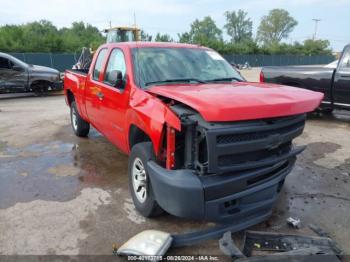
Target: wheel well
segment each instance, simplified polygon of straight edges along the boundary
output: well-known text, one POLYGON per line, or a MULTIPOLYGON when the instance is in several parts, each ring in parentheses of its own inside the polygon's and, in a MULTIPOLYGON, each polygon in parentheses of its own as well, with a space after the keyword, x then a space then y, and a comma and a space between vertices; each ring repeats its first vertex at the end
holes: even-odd
POLYGON ((149 136, 141 129, 134 125, 131 125, 130 129, 129 130, 129 149, 131 150, 133 146, 141 142, 151 142, 151 140, 149 136))
POLYGON ((48 85, 52 84, 52 82, 44 80, 35 80, 37 81, 33 81, 31 84, 31 88, 42 85, 48 85))
POLYGON ((70 107, 71 105, 71 104, 74 100, 75 102, 75 98, 73 93, 68 89, 67 92, 67 98, 69 105, 70 107))

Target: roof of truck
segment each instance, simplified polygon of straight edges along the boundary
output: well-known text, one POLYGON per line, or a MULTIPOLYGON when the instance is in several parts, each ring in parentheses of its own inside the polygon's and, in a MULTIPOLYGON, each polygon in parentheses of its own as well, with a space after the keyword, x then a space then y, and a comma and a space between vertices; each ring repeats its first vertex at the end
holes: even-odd
POLYGON ((201 45, 189 44, 182 43, 166 42, 150 42, 138 41, 136 42, 124 42, 112 43, 104 44, 103 47, 112 47, 110 48, 121 46, 126 46, 130 48, 135 48, 154 47, 159 47, 178 48, 201 48, 208 49, 207 47, 199 46, 201 45))

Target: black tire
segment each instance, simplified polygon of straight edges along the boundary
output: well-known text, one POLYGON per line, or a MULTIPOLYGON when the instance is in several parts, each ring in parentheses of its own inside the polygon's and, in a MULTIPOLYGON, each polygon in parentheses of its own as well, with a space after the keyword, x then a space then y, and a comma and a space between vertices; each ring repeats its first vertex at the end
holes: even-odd
POLYGON ((325 114, 326 115, 331 115, 333 113, 334 109, 332 108, 321 108, 321 113, 325 114))
POLYGON ((32 89, 36 96, 47 96, 49 94, 49 90, 48 89, 50 85, 49 83, 39 83, 35 85, 32 88, 32 89))
POLYGON ((133 202, 137 211, 145 217, 152 217, 160 215, 163 211, 156 201, 154 195, 152 188, 151 182, 148 175, 147 166, 147 161, 155 159, 152 144, 151 142, 143 142, 135 145, 132 148, 128 163, 129 188, 132 196, 133 202), (146 196, 144 200, 140 201, 137 195, 134 185, 134 174, 133 170, 135 162, 140 160, 142 163, 144 168, 145 174, 146 179, 145 180, 146 196))
POLYGON ((81 137, 85 137, 88 135, 90 128, 90 124, 80 117, 75 101, 74 100, 71 104, 70 117, 71 115, 71 124, 74 132, 77 136, 81 137), (75 113, 75 118, 74 116, 75 113))

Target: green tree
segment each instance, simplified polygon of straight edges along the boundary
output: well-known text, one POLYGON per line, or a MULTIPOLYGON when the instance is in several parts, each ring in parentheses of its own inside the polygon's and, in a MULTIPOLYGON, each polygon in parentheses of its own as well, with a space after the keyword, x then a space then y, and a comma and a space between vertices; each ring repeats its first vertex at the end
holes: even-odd
POLYGON ((7 25, 0 27, 0 50, 8 52, 65 52, 80 51, 82 47, 86 46, 95 49, 106 40, 101 34, 97 28, 82 22, 74 22, 70 28, 63 28, 59 30, 50 22, 42 19, 41 21, 29 23, 21 25, 7 25))
POLYGON ((141 41, 148 41, 148 42, 152 41, 152 35, 150 35, 143 30, 142 29, 140 34, 141 36, 141 41))
POLYGON ((216 26, 215 21, 210 17, 208 16, 203 18, 203 20, 200 20, 196 19, 191 25, 191 27, 190 32, 181 34, 180 37, 180 42, 186 42, 199 44, 208 46, 212 45, 216 42, 221 42, 222 40, 222 31, 216 26))
POLYGON ((105 42, 105 38, 101 34, 97 28, 89 24, 85 24, 84 22, 73 22, 71 28, 62 28, 60 31, 61 36, 64 40, 64 44, 65 50, 74 51, 80 51, 82 47, 90 47, 93 49, 97 49, 98 46, 105 42))
POLYGON ((201 21, 197 19, 192 23, 190 33, 193 42, 196 43, 207 43, 214 40, 219 41, 223 40, 222 39, 222 32, 216 25, 214 20, 209 16, 207 16, 201 21))
MULTIPOLYGON (((34 22, 20 25, 8 25, 0 26, 0 51, 9 52, 80 52, 82 47, 90 47, 96 50, 99 45, 105 42, 105 39, 96 27, 82 22, 74 22, 70 27, 58 29, 51 22, 44 20, 34 22)), ((307 40, 302 43, 295 42, 294 44, 281 43, 275 41, 269 44, 261 47, 251 38, 245 40, 226 43, 222 39, 221 31, 210 17, 206 17, 202 20, 195 20, 191 25, 191 31, 179 34, 179 42, 190 43, 195 43, 210 47, 223 54, 284 54, 307 55, 329 55, 331 52, 329 41, 325 40, 307 40)), ((155 41, 173 41, 169 35, 157 33, 155 41)), ((142 31, 143 40, 152 41, 152 36, 142 31)))
POLYGON ((236 12, 236 11, 229 12, 231 11, 227 11, 223 14, 226 18, 226 23, 224 27, 226 29, 227 33, 231 38, 231 42, 240 42, 253 39, 252 38, 252 28, 253 24, 250 18, 247 18, 247 12, 244 11, 240 9, 236 12))
POLYGON ((0 27, 0 51, 8 52, 16 50, 19 52, 21 52, 25 50, 25 46, 23 46, 24 40, 24 35, 23 28, 18 26, 12 25, 6 25, 2 27, 0 27))
POLYGON ((32 52, 37 52, 36 50, 43 52, 48 52, 52 50, 63 51, 62 40, 59 35, 56 27, 50 22, 46 20, 41 20, 37 22, 28 23, 24 25, 20 26, 23 31, 23 36, 21 40, 24 45, 26 50, 32 52))
POLYGON ((178 34, 179 42, 182 43, 189 43, 191 42, 191 38, 190 33, 186 32, 184 33, 178 34))
POLYGON ((255 41, 251 40, 246 40, 241 42, 235 43, 230 42, 223 45, 222 49, 217 49, 217 51, 223 54, 257 54, 261 53, 261 50, 255 41))
POLYGON ((332 54, 332 50, 330 48, 330 42, 327 40, 315 40, 309 39, 304 41, 303 49, 303 53, 306 55, 328 55, 332 54))
POLYGON ((157 33, 157 34, 154 40, 157 42, 174 42, 174 41, 171 37, 171 36, 167 34, 163 34, 157 33))
POLYGON ((265 45, 269 45, 279 43, 283 39, 287 38, 296 26, 298 23, 294 18, 289 15, 289 12, 283 9, 272 9, 268 15, 263 17, 259 26, 257 35, 257 39, 265 45))

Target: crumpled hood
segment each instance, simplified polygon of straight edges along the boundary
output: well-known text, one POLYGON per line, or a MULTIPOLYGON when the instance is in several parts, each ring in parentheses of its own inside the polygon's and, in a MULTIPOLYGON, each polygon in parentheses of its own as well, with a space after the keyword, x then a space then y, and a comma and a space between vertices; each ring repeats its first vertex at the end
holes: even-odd
POLYGON ((240 82, 234 83, 194 84, 180 84, 162 85, 150 87, 147 91, 153 94, 170 98, 185 104, 199 112, 205 120, 210 122, 227 121, 232 121, 267 118, 299 114, 313 111, 318 107, 323 98, 323 94, 321 93, 299 88, 266 83, 240 82))
POLYGON ((48 67, 36 65, 30 65, 30 67, 29 67, 32 72, 41 73, 58 74, 59 74, 59 71, 55 69, 48 67))

